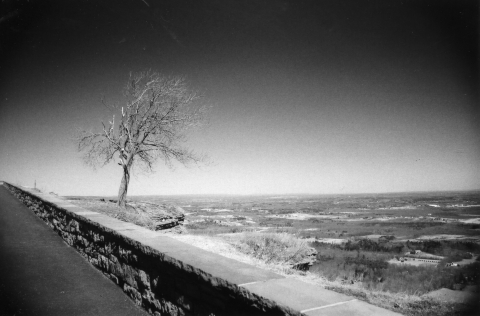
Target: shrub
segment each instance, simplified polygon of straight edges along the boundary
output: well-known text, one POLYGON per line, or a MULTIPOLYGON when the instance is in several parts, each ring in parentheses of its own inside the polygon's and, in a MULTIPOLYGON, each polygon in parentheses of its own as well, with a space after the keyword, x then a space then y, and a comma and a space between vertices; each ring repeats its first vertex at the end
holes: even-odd
POLYGON ((240 238, 234 241, 234 245, 242 252, 268 263, 274 263, 294 265, 303 261, 316 255, 316 250, 309 246, 307 242, 292 235, 287 233, 264 233, 252 232, 250 233, 243 233, 240 238))
POLYGON ((155 230, 155 224, 152 220, 147 214, 143 212, 138 212, 134 210, 136 209, 129 207, 125 209, 118 208, 115 213, 111 215, 113 217, 123 221, 132 223, 140 226, 145 227, 151 230, 155 230))

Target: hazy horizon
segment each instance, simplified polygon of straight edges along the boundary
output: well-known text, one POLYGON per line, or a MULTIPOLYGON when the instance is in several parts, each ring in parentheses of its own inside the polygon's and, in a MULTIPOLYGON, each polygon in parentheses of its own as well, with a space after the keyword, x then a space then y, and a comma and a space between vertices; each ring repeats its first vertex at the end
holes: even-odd
MULTIPOLYGON (((474 190, 438 191, 415 191, 393 192, 380 192, 358 193, 334 193, 330 194, 310 193, 297 193, 293 194, 289 193, 273 194, 224 194, 219 193, 217 194, 213 193, 195 194, 156 194, 144 195, 140 194, 136 195, 130 195, 127 197, 198 197, 208 197, 212 196, 227 197, 294 197, 323 196, 358 196, 381 195, 426 195, 467 193, 480 194, 480 189, 473 189, 474 190)), ((117 195, 104 196, 102 195, 66 195, 66 197, 109 197, 116 198, 117 195)))
POLYGON ((36 187, 62 195, 113 196, 117 194, 122 174, 116 162, 95 171, 84 165, 72 139, 76 128, 98 130, 113 115, 101 104, 102 97, 111 104, 123 105, 122 90, 130 73, 148 69, 169 75, 184 75, 192 87, 205 95, 206 104, 212 105, 209 126, 191 135, 188 143, 196 152, 208 154, 214 163, 198 167, 169 169, 159 160, 152 175, 137 173, 130 181, 129 196, 150 195, 220 194, 237 195, 362 194, 394 192, 467 191, 480 190, 479 69, 479 2, 466 0, 389 1, 309 0, 236 1, 232 0, 172 1, 168 0, 72 1, 47 0, 33 3, 22 0, 1 2, 0 9, 0 180, 36 187))

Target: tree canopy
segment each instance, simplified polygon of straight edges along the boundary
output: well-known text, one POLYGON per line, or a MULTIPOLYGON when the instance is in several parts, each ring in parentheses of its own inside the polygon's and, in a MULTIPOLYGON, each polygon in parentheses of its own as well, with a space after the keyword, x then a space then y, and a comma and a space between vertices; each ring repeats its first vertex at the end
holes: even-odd
POLYGON ((103 166, 114 160, 117 153, 119 159, 118 164, 122 167, 123 176, 119 191, 118 204, 124 207, 132 165, 137 165, 152 173, 154 164, 160 158, 171 168, 173 160, 185 165, 205 161, 205 156, 199 155, 185 146, 188 134, 191 129, 202 125, 205 121, 206 107, 200 102, 201 96, 189 88, 184 78, 164 76, 155 72, 147 71, 131 75, 124 89, 124 96, 126 100, 126 105, 121 107, 108 107, 114 110, 118 110, 120 117, 116 122, 115 113, 108 123, 102 122, 102 132, 94 132, 80 131, 76 139, 79 151, 83 152, 84 161, 92 167, 103 166))

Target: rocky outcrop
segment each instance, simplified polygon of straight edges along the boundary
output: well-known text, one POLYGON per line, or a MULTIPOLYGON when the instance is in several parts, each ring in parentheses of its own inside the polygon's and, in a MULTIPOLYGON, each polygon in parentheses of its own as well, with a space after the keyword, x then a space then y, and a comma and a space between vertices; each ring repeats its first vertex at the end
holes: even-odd
POLYGON ((303 271, 308 271, 311 266, 316 262, 317 256, 317 250, 311 247, 309 247, 305 255, 301 260, 302 261, 297 262, 292 265, 292 268, 303 271))
POLYGON ((152 203, 144 202, 129 202, 128 206, 135 208, 136 211, 145 213, 154 223, 155 227, 155 230, 161 230, 170 229, 182 225, 185 219, 184 210, 180 207, 173 205, 169 205, 163 204, 161 205, 152 203))

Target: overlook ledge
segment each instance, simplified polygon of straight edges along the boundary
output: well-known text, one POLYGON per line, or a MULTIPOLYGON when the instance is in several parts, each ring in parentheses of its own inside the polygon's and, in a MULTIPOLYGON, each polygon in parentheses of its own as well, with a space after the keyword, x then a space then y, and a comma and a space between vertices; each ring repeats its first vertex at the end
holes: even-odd
POLYGON ((60 235, 67 244, 73 247, 89 262, 121 288, 137 304, 153 315, 359 315, 399 315, 399 314, 335 292, 293 279, 206 251, 145 228, 118 220, 96 212, 86 210, 71 204, 59 197, 3 182, 3 186, 8 190, 60 235))

